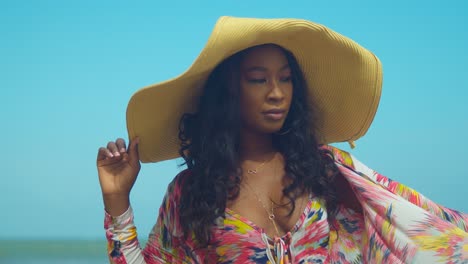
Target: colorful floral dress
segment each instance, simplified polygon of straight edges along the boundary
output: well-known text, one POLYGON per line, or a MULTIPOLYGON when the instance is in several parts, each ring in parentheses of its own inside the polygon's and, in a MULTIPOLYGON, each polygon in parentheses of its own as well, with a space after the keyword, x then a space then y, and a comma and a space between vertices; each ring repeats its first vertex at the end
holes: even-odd
POLYGON ((320 197, 310 195, 307 206, 292 230, 282 237, 269 238, 262 229, 247 219, 227 208, 224 218, 219 218, 212 228, 212 244, 207 248, 197 249, 190 238, 184 243, 181 239, 183 235, 178 220, 177 205, 180 197, 181 187, 179 183, 190 174, 187 170, 179 174, 169 186, 161 207, 157 222, 149 235, 149 239, 144 249, 140 248, 133 219, 131 206, 123 215, 116 217, 105 214, 105 225, 110 263, 280 263, 433 263, 468 263, 468 215, 440 206, 415 191, 368 168, 348 153, 329 146, 323 146, 333 153, 336 165, 353 190, 362 207, 362 213, 358 213, 348 208, 340 207, 332 228, 327 220, 326 205, 320 197))

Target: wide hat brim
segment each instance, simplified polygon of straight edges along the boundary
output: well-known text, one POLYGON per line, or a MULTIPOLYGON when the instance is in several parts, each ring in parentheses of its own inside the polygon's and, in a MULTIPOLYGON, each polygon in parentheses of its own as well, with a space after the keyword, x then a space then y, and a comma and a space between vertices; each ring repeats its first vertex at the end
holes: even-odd
POLYGON ((195 112, 204 84, 212 70, 223 60, 240 51, 253 46, 270 43, 279 45, 293 53, 304 73, 309 89, 309 101, 317 110, 317 137, 320 143, 326 144, 345 141, 352 142, 363 136, 367 131, 376 113, 380 98, 382 85, 382 65, 375 55, 352 40, 319 24, 299 19, 262 19, 227 17, 221 17, 217 22, 205 46, 191 67, 182 75, 167 81, 142 88, 131 97, 127 110, 127 127, 130 140, 138 135, 140 142, 139 147, 140 161, 145 162, 157 162, 178 157, 180 142, 178 138, 179 121, 183 114, 195 112))

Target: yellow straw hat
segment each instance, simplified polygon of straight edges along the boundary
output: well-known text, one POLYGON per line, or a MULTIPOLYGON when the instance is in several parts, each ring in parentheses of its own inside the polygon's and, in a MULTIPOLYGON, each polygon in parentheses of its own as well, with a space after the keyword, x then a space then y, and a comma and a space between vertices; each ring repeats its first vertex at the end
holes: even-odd
POLYGON ((136 136, 140 138, 139 150, 141 162, 155 162, 178 157, 179 142, 178 135, 179 120, 183 114, 196 112, 196 107, 205 82, 213 69, 225 59, 238 52, 247 48, 268 43, 277 44, 293 53, 303 72, 309 88, 310 103, 316 105, 318 111, 317 116, 318 140, 324 144, 347 141, 352 143, 366 133, 375 115, 380 98, 382 85, 382 65, 375 55, 350 39, 331 30, 322 25, 299 19, 264 19, 221 17, 217 22, 205 46, 196 60, 187 71, 174 79, 142 88, 131 97, 127 110, 127 126, 130 140, 136 136))

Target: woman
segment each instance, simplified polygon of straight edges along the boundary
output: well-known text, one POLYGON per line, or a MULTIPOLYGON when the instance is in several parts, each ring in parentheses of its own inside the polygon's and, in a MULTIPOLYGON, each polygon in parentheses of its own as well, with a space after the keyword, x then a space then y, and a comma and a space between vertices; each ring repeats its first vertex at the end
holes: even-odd
POLYGON ((112 263, 368 263, 434 262, 461 263, 468 260, 467 216, 435 204, 408 188, 368 169, 347 153, 320 143, 355 140, 365 133, 376 111, 381 89, 381 65, 374 55, 350 40, 319 25, 299 20, 268 20, 221 18, 201 55, 187 72, 176 79, 144 89, 132 97, 127 114, 131 142, 128 149, 121 138, 99 149, 97 164, 106 212, 105 226, 109 243, 109 256, 112 263), (169 186, 154 227, 144 250, 139 247, 129 200, 129 194, 140 168, 140 161, 157 161, 175 157, 174 143, 179 144, 178 154, 183 157, 188 168, 175 177, 169 186))

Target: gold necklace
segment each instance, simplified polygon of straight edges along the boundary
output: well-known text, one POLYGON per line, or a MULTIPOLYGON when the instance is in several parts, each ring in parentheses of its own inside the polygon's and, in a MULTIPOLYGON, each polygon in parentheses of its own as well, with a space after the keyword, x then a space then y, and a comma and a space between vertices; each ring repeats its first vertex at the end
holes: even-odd
MULTIPOLYGON (((272 199, 271 202, 271 208, 269 211, 268 209, 264 202, 260 199, 260 197, 257 193, 250 185, 246 180, 245 182, 246 186, 250 189, 250 191, 254 194, 258 201, 267 213, 268 214, 268 218, 272 223, 275 230, 276 234, 278 237, 280 236, 278 228, 276 224, 275 218, 276 218, 274 211, 274 203, 272 199)), ((247 173, 252 174, 257 174, 259 169, 267 162, 265 161, 255 169, 251 169, 247 170, 247 173)), ((274 169, 274 175, 276 175, 276 166, 274 169)))
POLYGON ((258 201, 268 214, 268 218, 272 223, 273 225, 277 236, 280 237, 279 231, 275 220, 276 217, 274 211, 274 203, 275 202, 271 201, 271 211, 269 211, 267 207, 264 203, 260 198, 256 191, 247 183, 249 182, 245 182, 246 185, 250 190, 256 197, 258 201))
POLYGON ((260 164, 257 168, 253 169, 248 169, 247 172, 249 174, 257 174, 260 168, 261 168, 268 162, 266 161, 270 162, 275 156, 275 154, 273 154, 273 158, 269 159, 271 160, 266 160, 260 164))
POLYGON ((264 161, 264 162, 257 167, 258 168, 252 169, 248 169, 247 172, 249 174, 257 174, 259 169, 265 165, 266 161, 264 161))

